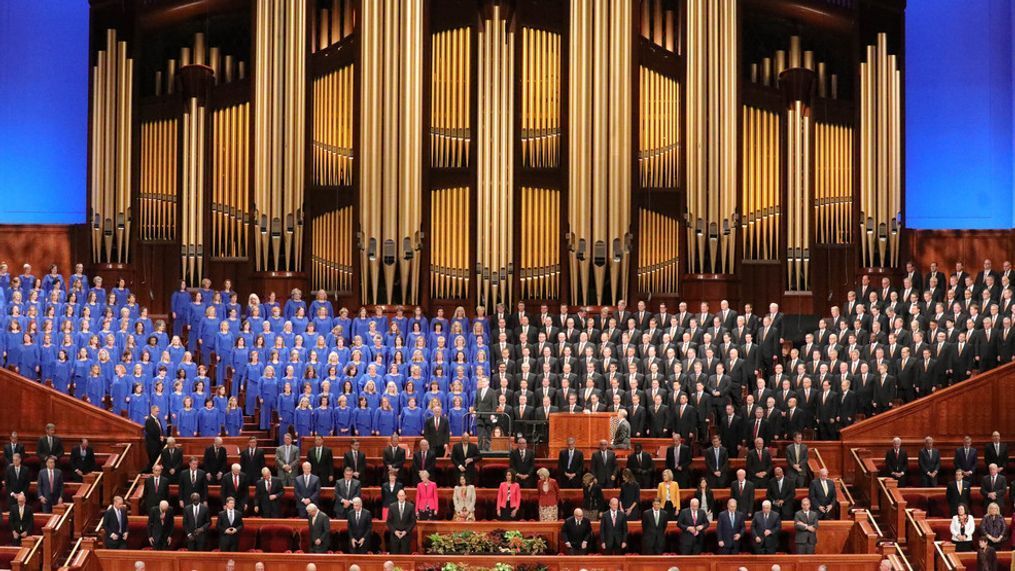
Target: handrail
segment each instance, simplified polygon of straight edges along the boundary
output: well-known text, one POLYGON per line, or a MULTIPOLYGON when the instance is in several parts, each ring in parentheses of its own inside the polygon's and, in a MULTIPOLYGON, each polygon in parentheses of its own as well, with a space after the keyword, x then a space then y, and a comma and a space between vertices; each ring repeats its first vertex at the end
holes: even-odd
POLYGON ((43 553, 43 562, 45 570, 51 569, 55 560, 66 545, 71 539, 73 531, 70 524, 74 508, 73 504, 68 505, 64 503, 65 509, 62 514, 55 514, 43 528, 43 536, 45 545, 43 553))
POLYGON ((936 541, 934 544, 934 549, 937 556, 945 567, 945 571, 955 571, 959 568, 955 564, 951 553, 946 552, 942 547, 946 544, 950 544, 950 542, 944 541, 936 541))
POLYGON ((903 552, 901 548, 898 544, 893 542, 885 545, 885 547, 890 547, 894 549, 894 553, 889 554, 888 558, 892 563, 894 569, 900 569, 903 571, 914 571, 912 566, 908 559, 903 552))
POLYGON ((81 547, 83 538, 79 537, 74 544, 69 553, 65 561, 64 566, 70 566, 73 560, 77 554, 81 547))
POLYGON ((34 541, 30 548, 22 548, 12 563, 12 571, 35 571, 42 570, 43 566, 41 561, 39 561, 44 541, 42 536, 31 536, 24 541, 34 541))
POLYGON ((879 537, 884 538, 884 534, 881 529, 879 524, 877 523, 872 514, 866 507, 863 511, 867 516, 867 521, 871 523, 879 537))
POLYGON ((915 518, 913 509, 906 509, 905 512, 905 517, 913 529, 916 534, 920 537, 926 537, 925 531, 922 528, 917 522, 915 518))

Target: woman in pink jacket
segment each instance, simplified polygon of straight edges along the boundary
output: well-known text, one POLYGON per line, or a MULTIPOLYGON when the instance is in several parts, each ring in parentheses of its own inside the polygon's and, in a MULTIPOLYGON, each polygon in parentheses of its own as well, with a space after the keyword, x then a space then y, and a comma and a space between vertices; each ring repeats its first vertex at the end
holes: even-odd
POLYGON ((499 518, 503 521, 512 521, 516 519, 519 511, 521 500, 521 492, 519 484, 515 480, 515 474, 513 470, 508 470, 506 473, 505 481, 500 484, 498 490, 496 507, 499 518))
POLYGON ((417 486, 416 499, 417 520, 432 520, 438 511, 438 500, 437 487, 436 483, 430 480, 429 473, 425 469, 419 472, 420 481, 417 486))

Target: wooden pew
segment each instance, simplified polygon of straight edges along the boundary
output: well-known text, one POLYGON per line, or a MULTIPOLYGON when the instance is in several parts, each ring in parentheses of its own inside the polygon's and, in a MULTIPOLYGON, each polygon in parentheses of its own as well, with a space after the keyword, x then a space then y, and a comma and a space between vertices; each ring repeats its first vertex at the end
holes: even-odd
POLYGON ((12 547, 8 547, 0 548, 5 550, 16 549, 17 551, 15 556, 11 563, 11 567, 12 571, 43 571, 43 540, 41 535, 37 536, 31 536, 24 539, 20 548, 12 547))
POLYGON ((101 500, 102 504, 109 504, 114 496, 125 491, 136 474, 140 472, 147 463, 143 446, 139 441, 121 444, 115 456, 105 463, 102 467, 103 477, 101 500))

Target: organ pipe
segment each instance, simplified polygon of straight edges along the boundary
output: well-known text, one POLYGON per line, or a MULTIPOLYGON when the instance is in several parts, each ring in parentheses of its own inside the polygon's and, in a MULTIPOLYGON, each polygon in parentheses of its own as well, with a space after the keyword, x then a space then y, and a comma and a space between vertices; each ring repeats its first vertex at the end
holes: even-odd
POLYGON ((177 192, 177 146, 178 120, 173 118, 143 122, 141 128, 141 142, 139 206, 140 213, 139 238, 145 241, 170 241, 175 239, 176 234, 177 192))
POLYGON ((249 183, 249 103, 242 103, 213 111, 212 118, 213 145, 212 172, 212 256, 231 258, 246 258, 247 252, 249 197, 248 193, 249 183))
POLYGON ((514 108, 513 85, 515 64, 514 57, 514 32, 510 30, 500 5, 494 5, 491 19, 484 20, 479 33, 478 99, 477 204, 478 224, 476 269, 479 305, 489 306, 502 302, 510 306, 513 273, 512 254, 514 227, 513 220, 514 108))
POLYGON ((679 144, 679 118, 680 114, 679 89, 677 82, 643 66, 640 70, 639 133, 639 152, 638 159, 640 188, 675 190, 678 184, 679 144))
POLYGON ((578 303, 603 303, 608 296, 614 301, 627 296, 627 279, 630 262, 631 173, 632 119, 631 85, 632 31, 631 19, 634 15, 633 0, 572 0, 570 9, 569 86, 569 211, 572 288, 572 298, 578 303), (594 289, 593 301, 587 297, 591 282, 594 289))
POLYGON ((560 230, 559 226, 560 204, 560 192, 554 189, 521 187, 521 198, 520 229, 521 235, 520 272, 521 296, 527 299, 556 299, 560 297, 559 286, 561 270, 559 262, 559 248, 560 230))
POLYGON ((431 166, 441 168, 465 168, 469 166, 469 149, 471 142, 471 115, 470 104, 471 82, 471 53, 470 28, 463 27, 434 34, 432 42, 431 115, 430 141, 431 147, 431 166))
POLYGON ((434 190, 431 194, 431 226, 434 230, 431 245, 431 257, 430 270, 431 293, 435 298, 448 299, 461 299, 468 296, 471 271, 469 264, 470 242, 469 222, 472 214, 470 210, 470 190, 467 186, 434 190))
POLYGON ((311 225, 311 244, 312 254, 310 262, 311 286, 314 290, 322 289, 335 295, 352 292, 352 258, 353 252, 352 207, 347 206, 313 218, 311 225))
POLYGON ((89 217, 92 233, 92 257, 94 263, 125 263, 129 261, 132 214, 130 203, 131 197, 131 169, 133 90, 133 59, 127 57, 127 42, 117 40, 117 30, 107 29, 105 49, 96 53, 96 63, 92 69, 92 103, 91 112, 92 124, 90 182, 90 194, 91 212, 89 217))
POLYGON ((639 241, 637 278, 640 291, 655 294, 676 294, 678 290, 680 229, 678 219, 646 209, 640 209, 639 214, 639 241))
POLYGON ((195 285, 199 284, 203 276, 204 248, 204 182, 206 110, 203 102, 193 95, 185 101, 185 110, 182 120, 182 176, 180 193, 183 206, 181 221, 181 276, 188 284, 195 285))
POLYGON ((741 202, 743 258, 750 260, 775 260, 779 259, 781 226, 780 222, 782 210, 781 197, 782 181, 781 138, 781 120, 776 113, 750 106, 742 106, 743 143, 742 158, 743 162, 742 175, 743 194, 741 202))
POLYGON ((317 78, 313 81, 313 184, 321 186, 348 187, 352 185, 353 163, 353 65, 349 65, 317 78))
POLYGON ((734 253, 737 227, 735 213, 738 195, 736 173, 738 147, 736 138, 738 126, 737 81, 738 74, 737 49, 737 0, 688 0, 687 5, 688 34, 687 73, 687 175, 688 267, 692 273, 731 273, 734 269, 734 253))
POLYGON ((816 239, 818 243, 837 244, 850 243, 852 230, 851 213, 853 197, 853 131, 851 127, 830 123, 816 123, 815 128, 815 215, 816 239))
POLYGON ((866 60, 860 64, 860 203, 861 256, 865 267, 894 267, 898 265, 899 240, 901 231, 901 158, 900 92, 901 80, 896 54, 888 54, 887 34, 879 33, 875 45, 866 46, 866 60))
POLYGON ((311 45, 314 52, 324 50, 331 46, 339 43, 351 34, 354 28, 353 4, 355 0, 331 0, 330 7, 319 9, 316 14, 316 26, 311 27, 312 38, 311 45))
POLYGON ((523 28, 521 73, 522 77, 521 120, 522 164, 527 167, 542 168, 556 168, 559 164, 560 132, 560 71, 561 40, 559 34, 530 28, 523 28))

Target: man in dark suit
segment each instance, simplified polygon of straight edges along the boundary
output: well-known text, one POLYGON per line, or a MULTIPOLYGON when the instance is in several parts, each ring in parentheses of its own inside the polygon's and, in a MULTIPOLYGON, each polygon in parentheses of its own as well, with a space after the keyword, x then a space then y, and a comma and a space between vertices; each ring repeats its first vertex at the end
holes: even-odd
POLYGON ((335 513, 337 518, 345 518, 348 511, 352 508, 354 500, 360 497, 361 493, 361 482, 353 478, 353 473, 351 468, 346 468, 342 478, 335 483, 335 513))
POLYGON ((486 441, 489 437, 489 432, 492 428, 490 412, 491 413, 496 409, 496 402, 495 391, 489 387, 489 380, 480 378, 478 382, 473 405, 473 410, 476 414, 477 429, 480 441, 486 441))
POLYGON ((819 526, 820 514, 812 509, 811 505, 811 501, 809 497, 805 497, 801 499, 801 509, 795 513, 793 519, 796 533, 794 539, 797 554, 814 554, 817 536, 817 527, 819 526))
POLYGON ((972 446, 972 439, 968 436, 964 436, 963 446, 956 449, 954 456, 954 465, 956 469, 962 470, 966 479, 972 478, 975 473, 977 462, 977 449, 972 446))
POLYGON ((219 534, 219 550, 222 552, 233 552, 237 551, 239 535, 243 528, 242 509, 237 509, 235 498, 231 497, 226 497, 224 509, 219 513, 217 526, 219 534))
POLYGON ((472 484, 476 484, 477 470, 477 463, 480 457, 478 446, 470 442, 470 436, 468 432, 462 434, 460 442, 455 444, 452 449, 451 460, 452 464, 459 473, 465 475, 467 483, 472 484))
POLYGON ((615 453, 608 449, 608 441, 604 439, 599 441, 599 450, 593 453, 591 460, 590 471, 602 488, 611 488, 615 486, 614 480, 617 470, 617 462, 615 453))
POLYGON ((971 483, 964 479, 964 472, 960 469, 955 470, 955 478, 946 485, 946 497, 950 510, 950 515, 953 516, 957 515, 957 508, 959 504, 964 504, 969 509, 971 509, 971 483))
POLYGON ((536 469, 534 453, 527 448, 527 442, 525 438, 518 438, 516 448, 509 453, 509 468, 515 472, 515 477, 522 488, 535 488, 535 473, 536 469))
POLYGON ((56 458, 51 456, 46 459, 44 467, 39 473, 37 481, 37 489, 39 500, 42 505, 42 513, 50 513, 53 511, 54 506, 63 504, 63 491, 64 487, 62 471, 56 468, 56 458))
POLYGON ((727 509, 716 514, 717 526, 716 535, 720 554, 739 554, 741 545, 741 539, 745 532, 745 515, 734 498, 730 498, 727 503, 727 509))
POLYGON ((666 527, 669 521, 670 517, 669 513, 662 509, 661 501, 658 497, 653 499, 652 505, 652 509, 645 511, 642 515, 642 524, 641 553, 644 555, 662 555, 665 550, 665 543, 666 527))
POLYGON ((172 535, 175 528, 174 517, 170 509, 169 502, 164 500, 149 511, 147 527, 148 541, 150 546, 155 550, 167 550, 171 547, 172 541, 172 535))
POLYGON ((449 451, 450 441, 450 430, 448 420, 442 416, 440 406, 434 409, 434 415, 424 423, 423 437, 429 444, 432 451, 438 456, 443 457, 447 455, 449 451))
POLYGON ((582 508, 575 508, 573 516, 566 519, 562 527, 562 536, 567 555, 586 555, 592 542, 593 537, 591 523, 588 518, 585 518, 582 508))
POLYGON ((794 483, 790 478, 786 477, 782 467, 774 467, 774 476, 768 483, 766 498, 772 502, 773 509, 777 511, 782 519, 791 520, 795 512, 795 490, 794 483))
POLYGON ((294 478, 293 483, 298 517, 306 517, 308 505, 319 503, 322 484, 320 479, 312 473, 312 467, 309 462, 305 462, 301 465, 302 473, 294 478))
POLYGON ((388 507, 387 525, 388 533, 387 546, 390 554, 409 554, 411 550, 411 537, 416 525, 415 506, 406 500, 406 493, 403 489, 398 491, 397 501, 388 507))
POLYGON ((212 445, 206 448, 204 455, 203 469, 206 471, 206 477, 210 483, 215 484, 220 483, 222 476, 229 470, 229 466, 226 449, 223 444, 222 438, 218 436, 214 438, 212 445))
POLYGON ((45 434, 39 440, 37 445, 36 452, 40 460, 40 465, 45 465, 45 459, 52 456, 59 460, 64 453, 64 450, 61 438, 55 435, 55 424, 49 422, 45 427, 45 434))
POLYGON ((327 553, 330 548, 331 536, 330 523, 330 519, 318 509, 316 505, 312 503, 306 506, 305 512, 308 518, 309 536, 309 552, 317 554, 327 553))
POLYGON ((902 447, 902 440, 898 437, 894 437, 892 443, 892 447, 886 451, 884 461, 886 475, 897 480, 900 486, 904 486, 906 482, 906 474, 908 470, 908 454, 902 447))
POLYGON ((367 461, 365 453, 360 450, 360 443, 358 439, 354 439, 350 446, 350 450, 343 455, 343 470, 350 467, 353 471, 353 478, 362 481, 366 473, 367 461))
POLYGON ((166 439, 164 448, 159 453, 159 462, 163 469, 163 475, 168 478, 171 483, 175 483, 178 479, 178 473, 183 469, 184 465, 183 451, 177 444, 175 438, 171 437, 166 439))
POLYGON ((190 498, 191 504, 183 508, 183 526, 186 537, 186 543, 188 551, 203 551, 206 543, 206 534, 211 522, 208 507, 202 503, 202 497, 197 493, 191 493, 190 498))
POLYGON ((1008 466, 1009 460, 1008 445, 1001 441, 1001 434, 997 431, 992 432, 992 439, 990 443, 984 446, 984 457, 986 465, 996 464, 1003 473, 1008 466))
POLYGON ((817 478, 811 482, 809 493, 812 503, 816 507, 821 519, 832 519, 834 515, 837 494, 834 484, 828 477, 828 473, 827 469, 822 468, 819 473, 817 478))
POLYGON ((802 434, 796 431, 793 435, 793 443, 786 445, 785 455, 787 464, 786 469, 786 475, 793 481, 795 487, 805 487, 806 481, 809 474, 808 460, 809 458, 809 450, 807 445, 802 442, 802 434))
POLYGON ((15 453, 20 454, 22 458, 26 457, 25 447, 23 443, 20 442, 18 433, 16 431, 11 433, 10 440, 9 442, 4 444, 3 452, 6 465, 10 465, 13 457, 15 453))
POLYGON ((626 552, 628 531, 627 521, 625 512, 620 509, 618 498, 612 498, 609 502, 609 509, 602 513, 600 525, 600 543, 601 553, 605 555, 621 555, 626 552))
POLYGON ((266 466, 265 456, 264 451, 257 447, 257 439, 251 436, 248 440, 248 447, 243 449, 240 453, 240 461, 239 463, 241 472, 248 475, 255 476, 261 473, 261 469, 266 466))
POLYGON ((322 486, 331 485, 334 481, 334 462, 332 449, 324 445, 324 439, 319 435, 315 437, 314 446, 307 453, 307 460, 310 461, 312 473, 317 476, 322 486))
POLYGON ((284 493, 284 489, 280 478, 272 477, 270 469, 266 467, 262 469, 262 478, 257 480, 255 484, 255 499, 254 510, 255 514, 265 518, 276 518, 280 517, 280 499, 284 493))
POLYGON ((80 445, 71 450, 71 466, 73 475, 72 477, 74 481, 79 482, 83 480, 84 475, 96 471, 96 465, 95 457, 93 449, 89 445, 87 438, 82 438, 80 445))
POLYGON ((27 505, 25 494, 18 494, 16 503, 10 507, 9 522, 9 526, 12 537, 12 546, 20 546, 24 538, 29 536, 33 533, 34 527, 34 515, 32 509, 27 505))
POLYGON ((632 454, 627 457, 627 467, 631 470, 642 489, 647 489, 654 486, 653 480, 655 473, 655 466, 654 461, 650 454, 644 452, 641 443, 636 443, 632 454))
POLYGON ((754 553, 759 554, 775 554, 779 543, 779 534, 781 527, 781 519, 779 514, 771 509, 772 505, 770 501, 766 500, 762 503, 762 509, 754 513, 752 520, 751 536, 754 553))
POLYGON ((988 473, 983 479, 981 485, 981 491, 983 504, 985 509, 991 503, 997 503, 999 507, 1006 505, 1006 497, 1008 488, 1008 484, 1004 475, 1000 473, 1000 470, 997 464, 990 464, 988 467, 988 473))
POLYGON ((347 512, 347 519, 348 535, 350 543, 349 548, 349 553, 358 554, 366 553, 370 548, 372 533, 372 516, 368 510, 363 509, 361 499, 357 497, 352 502, 352 509, 347 512))
MULTIPOLYGON (((671 470, 674 476, 674 479, 682 489, 690 488, 692 454, 689 446, 683 443, 683 438, 680 432, 674 432, 673 437, 673 443, 666 451, 665 469, 671 470)), ((642 485, 643 489, 648 486, 642 485)))
POLYGON ((179 507, 184 508, 187 499, 194 493, 197 493, 204 502, 207 498, 208 484, 205 472, 198 467, 198 460, 196 456, 192 456, 189 461, 189 468, 179 474, 178 480, 179 490, 179 507))
POLYGON ((941 456, 939 451, 934 446, 934 442, 933 438, 928 436, 924 440, 925 445, 920 451, 918 459, 921 477, 921 486, 926 487, 936 487, 938 484, 938 477, 941 467, 941 456))
POLYGON ((153 405, 150 409, 150 414, 145 418, 144 433, 144 440, 149 462, 146 471, 151 469, 165 444, 164 432, 164 428, 161 421, 158 416, 160 411, 158 406, 153 405))
POLYGON ((162 473, 162 467, 156 464, 152 470, 152 476, 145 479, 144 486, 144 504, 146 512, 150 512, 160 504, 160 502, 169 500, 169 481, 162 473))
POLYGON ((677 525, 681 531, 678 541, 680 555, 699 555, 703 550, 706 531, 710 525, 705 510, 700 509, 699 499, 695 497, 690 500, 687 508, 681 510, 677 518, 677 525))
POLYGON ((767 488, 767 483, 771 477, 773 466, 771 455, 763 439, 759 437, 753 440, 754 447, 747 454, 745 463, 747 472, 750 476, 750 480, 758 487, 762 489, 767 488))
POLYGON ((104 543, 105 548, 110 549, 127 549, 128 527, 128 516, 126 507, 122 496, 115 496, 111 507, 104 512, 102 526, 105 532, 104 543))
POLYGON ((22 458, 20 454, 16 453, 12 456, 12 461, 5 471, 5 489, 8 499, 8 504, 12 506, 16 504, 18 495, 27 493, 29 489, 31 478, 28 468, 22 464, 22 458))
POLYGON ((579 488, 581 484, 581 479, 584 474, 584 459, 583 452, 575 447, 576 440, 572 437, 568 437, 567 442, 567 448, 560 451, 558 455, 557 472, 561 488, 579 488))
POLYGON ((746 476, 746 472, 743 468, 736 471, 736 479, 730 484, 730 498, 736 500, 737 509, 745 514, 750 514, 754 512, 755 486, 746 476))
POLYGON ((242 472, 240 464, 234 463, 231 467, 230 473, 223 477, 221 488, 221 497, 223 502, 228 498, 234 498, 236 509, 242 512, 245 508, 247 499, 249 495, 249 479, 247 475, 242 472))
POLYGON ((418 484, 421 480, 419 475, 421 471, 425 471, 432 476, 436 474, 437 456, 431 449, 428 441, 422 438, 418 444, 419 449, 412 455, 411 470, 412 480, 414 484, 418 484))
POLYGON ((406 450, 399 445, 399 436, 396 434, 391 434, 389 445, 383 449, 382 458, 385 469, 385 475, 391 471, 401 474, 401 471, 404 467, 406 460, 406 450))
POLYGON ((721 445, 720 435, 716 434, 712 436, 712 446, 703 451, 706 469, 706 480, 711 488, 724 487, 728 481, 729 454, 726 448, 721 445))

